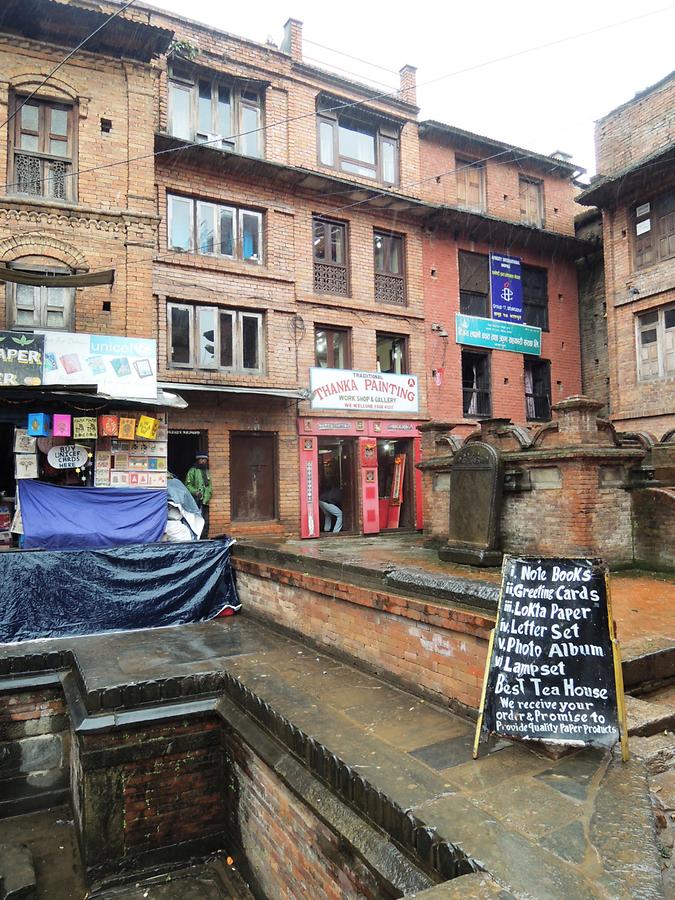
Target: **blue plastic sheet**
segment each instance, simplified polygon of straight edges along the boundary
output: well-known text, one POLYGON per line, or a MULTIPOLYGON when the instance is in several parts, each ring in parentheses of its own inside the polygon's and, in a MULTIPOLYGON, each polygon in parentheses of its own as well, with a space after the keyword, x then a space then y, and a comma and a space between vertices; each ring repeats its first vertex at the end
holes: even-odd
POLYGON ((0 608, 0 643, 156 627, 206 621, 224 610, 234 612, 240 608, 230 556, 231 538, 189 543, 159 543, 102 550, 20 551, 0 553, 0 582, 3 586, 0 608))
POLYGON ((24 531, 24 547, 52 549, 75 548, 102 548, 159 541, 164 533, 167 519, 167 492, 160 489, 62 487, 31 480, 18 481, 20 506, 24 531))

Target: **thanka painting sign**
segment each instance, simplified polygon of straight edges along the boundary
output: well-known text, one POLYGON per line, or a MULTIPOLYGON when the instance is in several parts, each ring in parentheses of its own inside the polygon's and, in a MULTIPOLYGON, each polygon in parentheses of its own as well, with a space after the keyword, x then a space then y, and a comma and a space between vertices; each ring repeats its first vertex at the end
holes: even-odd
POLYGON ((349 370, 316 367, 310 369, 310 407, 314 410, 356 410, 386 412, 401 414, 414 414, 419 412, 419 394, 417 377, 412 375, 400 375, 384 373, 366 373, 349 370))

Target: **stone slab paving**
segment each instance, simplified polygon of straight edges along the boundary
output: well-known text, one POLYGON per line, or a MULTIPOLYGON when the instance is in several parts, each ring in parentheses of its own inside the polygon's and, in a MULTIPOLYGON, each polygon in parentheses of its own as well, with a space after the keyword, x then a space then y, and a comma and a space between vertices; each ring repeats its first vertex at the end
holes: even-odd
MULTIPOLYGON (((472 724, 250 619, 244 615, 204 624, 48 642, 48 646, 72 649, 88 690, 178 675, 227 671, 305 732, 310 734, 404 808, 409 809, 446 839, 458 844, 492 876, 480 887, 483 896, 550 898, 655 898, 664 896, 645 769, 639 758, 625 765, 605 751, 582 751, 555 761, 509 742, 494 743, 477 762, 471 759, 472 724)), ((3 645, 0 655, 16 655, 17 646, 3 645)), ((27 653, 46 646, 41 642, 21 647, 27 653)))

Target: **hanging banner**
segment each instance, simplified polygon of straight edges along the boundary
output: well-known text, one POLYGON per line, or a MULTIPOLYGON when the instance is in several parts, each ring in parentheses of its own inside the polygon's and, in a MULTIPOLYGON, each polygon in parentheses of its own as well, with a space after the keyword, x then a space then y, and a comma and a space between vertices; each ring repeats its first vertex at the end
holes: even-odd
POLYGON ((44 332, 44 367, 43 384, 48 385, 83 385, 96 384, 99 392, 115 398, 157 400, 157 349, 155 340, 83 333, 44 332))
POLYGON ((522 354, 541 355, 541 328, 523 325, 456 313, 456 342, 460 344, 514 352, 522 354))
POLYGON ((0 387, 35 386, 42 384, 43 370, 44 335, 40 334, 31 334, 8 331, 0 331, 0 387))
POLYGON ((310 369, 310 409, 337 410, 366 410, 396 413, 417 413, 419 409, 419 394, 417 377, 413 375, 402 375, 383 373, 366 373, 349 370, 316 367, 310 369))
POLYGON ((492 735, 515 739, 578 746, 610 747, 620 740, 624 761, 628 754, 621 664, 610 607, 607 569, 599 560, 507 557, 504 562, 496 625, 491 637, 474 748, 475 759, 480 741, 492 735))
POLYGON ((490 253, 489 259, 492 314, 493 319, 517 323, 523 323, 523 306, 521 262, 519 258, 490 253))

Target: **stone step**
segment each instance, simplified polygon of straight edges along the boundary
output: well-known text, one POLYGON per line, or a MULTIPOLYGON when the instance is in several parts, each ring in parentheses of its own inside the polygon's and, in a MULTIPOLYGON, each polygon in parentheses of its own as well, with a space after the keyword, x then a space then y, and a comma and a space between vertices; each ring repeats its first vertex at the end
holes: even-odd
POLYGON ((646 737, 667 731, 675 731, 675 706, 670 704, 663 704, 641 697, 626 696, 626 708, 629 736, 646 737))
POLYGON ((35 874, 31 850, 25 844, 0 844, 0 900, 37 900, 37 890, 35 874))

